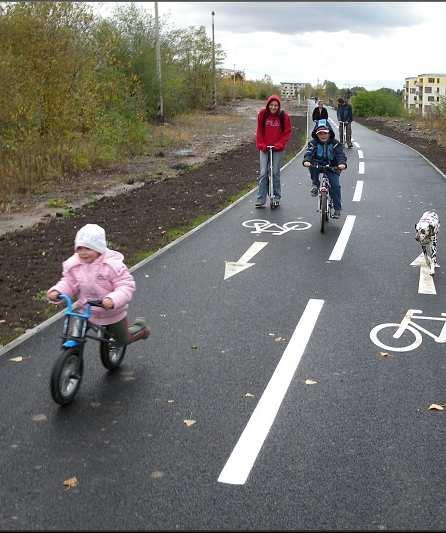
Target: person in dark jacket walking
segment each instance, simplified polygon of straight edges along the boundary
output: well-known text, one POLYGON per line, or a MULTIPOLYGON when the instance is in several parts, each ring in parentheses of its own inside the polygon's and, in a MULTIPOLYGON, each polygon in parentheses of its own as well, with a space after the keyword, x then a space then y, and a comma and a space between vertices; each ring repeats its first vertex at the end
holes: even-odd
POLYGON ((311 167, 311 164, 320 164, 324 165, 328 164, 333 167, 337 167, 338 171, 329 171, 328 176, 330 184, 330 194, 333 200, 334 208, 333 218, 339 218, 342 210, 341 199, 340 172, 347 167, 347 159, 345 155, 343 147, 335 138, 333 130, 327 126, 325 120, 321 120, 319 124, 315 129, 313 139, 309 143, 303 158, 303 165, 309 167, 311 179, 313 184, 310 192, 312 196, 317 196, 319 188, 319 170, 311 167))
POLYGON ((321 119, 328 119, 328 112, 326 108, 324 107, 322 99, 318 101, 318 106, 314 108, 312 115, 312 120, 314 121, 318 121, 321 119))
POLYGON ((339 127, 339 134, 342 139, 343 127, 345 122, 345 132, 347 144, 348 148, 352 148, 351 135, 352 135, 351 122, 353 121, 352 106, 346 102, 343 98, 338 98, 337 117, 338 121, 340 122, 339 127))
POLYGON ((291 136, 292 130, 291 121, 289 115, 285 111, 281 110, 281 103, 279 97, 275 95, 271 95, 268 99, 265 107, 260 110, 257 118, 256 141, 256 146, 259 151, 260 159, 260 171, 258 179, 258 191, 255 206, 262 207, 265 205, 268 192, 268 185, 269 151, 268 146, 273 146, 273 201, 277 207, 281 198, 280 173, 280 169, 283 158, 283 152, 291 136))

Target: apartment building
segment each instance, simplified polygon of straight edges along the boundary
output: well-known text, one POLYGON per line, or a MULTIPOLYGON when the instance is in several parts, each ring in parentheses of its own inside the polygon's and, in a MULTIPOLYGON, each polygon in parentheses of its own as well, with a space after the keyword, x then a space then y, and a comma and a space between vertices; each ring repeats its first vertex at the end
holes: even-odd
POLYGON ((296 98, 298 94, 304 92, 305 88, 310 86, 310 83, 285 82, 280 82, 281 90, 281 98, 296 98))
POLYGON ((427 73, 420 74, 415 77, 406 77, 403 91, 404 103, 406 109, 420 112, 424 116, 430 112, 446 98, 446 73, 427 73))

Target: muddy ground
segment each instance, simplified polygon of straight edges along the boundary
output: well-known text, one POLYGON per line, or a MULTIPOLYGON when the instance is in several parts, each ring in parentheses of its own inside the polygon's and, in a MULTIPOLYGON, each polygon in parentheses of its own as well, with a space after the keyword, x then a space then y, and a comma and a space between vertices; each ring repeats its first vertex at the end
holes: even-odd
MULTIPOLYGON (((30 213, 39 209, 40 222, 32 226, 5 232, 0 237, 0 345, 5 344, 60 310, 46 302, 46 290, 60 278, 62 262, 72 254, 75 232, 86 223, 97 223, 106 229, 109 247, 122 252, 129 267, 160 248, 196 223, 219 211, 243 192, 255 187, 258 170, 258 152, 253 141, 257 107, 251 110, 252 122, 244 121, 237 131, 239 135, 226 134, 234 145, 231 149, 228 143, 222 145, 222 130, 214 132, 213 143, 208 140, 209 150, 198 149, 193 145, 192 151, 199 152, 202 161, 191 165, 177 162, 174 175, 152 174, 150 178, 138 183, 138 187, 118 194, 113 178, 117 174, 122 187, 122 169, 106 169, 109 185, 114 191, 113 195, 100 198, 69 211, 58 209, 59 216, 45 216, 41 202, 31 198, 27 200, 30 213), (249 135, 241 139, 239 133, 245 129, 249 135), (218 144, 220 151, 213 149, 218 144)), ((293 133, 285 154, 285 160, 298 152, 306 140, 306 110, 301 110, 299 115, 292 115, 293 133)), ((23 201, 15 206, 15 217, 9 216, 17 224, 21 213, 26 220, 26 205, 23 201)), ((79 200, 80 183, 76 181, 78 194, 71 190, 68 184, 64 196, 79 200)), ((77 178, 84 181, 87 189, 95 179, 91 173, 77 178)), ((125 179, 133 181, 135 174, 130 172, 125 179)), ((144 172, 142 159, 137 163, 144 172)), ((101 176, 101 171, 97 171, 96 179, 101 176)), ((149 158, 146 165, 151 168, 149 158)))

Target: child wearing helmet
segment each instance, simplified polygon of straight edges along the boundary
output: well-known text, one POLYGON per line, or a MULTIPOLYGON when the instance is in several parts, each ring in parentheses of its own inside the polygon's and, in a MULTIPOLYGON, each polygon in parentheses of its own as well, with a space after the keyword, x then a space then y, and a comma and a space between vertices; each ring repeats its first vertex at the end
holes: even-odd
POLYGON ((313 196, 317 196, 319 188, 319 170, 310 166, 316 163, 324 165, 328 164, 332 167, 337 167, 337 171, 329 171, 328 176, 330 183, 330 194, 333 200, 334 208, 333 218, 340 218, 342 206, 341 199, 340 172, 347 167, 347 159, 342 145, 335 139, 335 135, 327 120, 321 119, 313 130, 312 135, 313 139, 309 143, 303 158, 303 165, 309 167, 311 180, 313 185, 309 193, 313 196))

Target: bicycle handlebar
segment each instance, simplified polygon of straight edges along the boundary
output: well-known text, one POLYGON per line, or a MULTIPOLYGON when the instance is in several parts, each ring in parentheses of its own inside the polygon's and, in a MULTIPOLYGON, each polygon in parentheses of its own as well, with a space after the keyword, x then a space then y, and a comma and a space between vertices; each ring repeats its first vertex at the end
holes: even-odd
POLYGON ((73 302, 72 298, 68 295, 63 293, 59 293, 58 299, 64 301, 66 305, 65 313, 70 315, 88 319, 91 315, 91 311, 90 307, 93 306, 99 307, 103 307, 102 300, 98 299, 94 300, 89 300, 86 302, 87 306, 85 313, 76 313, 73 309, 73 302))
POLYGON ((323 170, 329 170, 336 171, 343 170, 336 167, 334 167, 330 165, 325 165, 310 163, 310 165, 306 167, 309 168, 315 168, 323 170))

